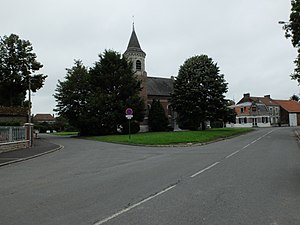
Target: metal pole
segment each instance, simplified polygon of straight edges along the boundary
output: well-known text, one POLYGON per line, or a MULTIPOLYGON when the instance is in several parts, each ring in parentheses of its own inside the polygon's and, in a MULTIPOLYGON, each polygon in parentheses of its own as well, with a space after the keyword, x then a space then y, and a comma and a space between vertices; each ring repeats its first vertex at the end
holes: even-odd
POLYGON ((129 121, 129 139, 131 139, 131 121, 130 123, 131 119, 127 120, 129 121))
POLYGON ((31 123, 31 78, 29 74, 29 107, 28 112, 29 116, 28 117, 28 123, 31 123))

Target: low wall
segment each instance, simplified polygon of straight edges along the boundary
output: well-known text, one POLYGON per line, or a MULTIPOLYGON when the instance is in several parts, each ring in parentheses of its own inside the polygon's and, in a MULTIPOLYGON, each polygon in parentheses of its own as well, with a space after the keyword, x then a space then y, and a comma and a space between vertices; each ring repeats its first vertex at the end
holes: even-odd
POLYGON ((29 141, 27 140, 23 140, 25 141, 18 141, 12 142, 0 143, 0 153, 12 151, 20 149, 28 148, 29 146, 29 141))

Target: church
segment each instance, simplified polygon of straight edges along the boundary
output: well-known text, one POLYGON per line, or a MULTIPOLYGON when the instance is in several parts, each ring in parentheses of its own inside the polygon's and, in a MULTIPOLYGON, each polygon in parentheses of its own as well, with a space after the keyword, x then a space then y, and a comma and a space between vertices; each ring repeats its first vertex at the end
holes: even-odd
POLYGON ((134 71, 137 76, 141 81, 142 90, 140 94, 144 101, 146 112, 144 121, 141 125, 141 132, 144 132, 148 130, 148 113, 153 99, 158 99, 162 105, 164 109, 165 113, 169 120, 169 124, 170 123, 172 127, 175 121, 173 113, 172 112, 169 101, 171 97, 171 93, 173 92, 173 87, 174 77, 168 78, 153 77, 147 76, 146 67, 145 63, 146 53, 142 50, 137 37, 134 26, 133 24, 133 29, 129 41, 128 46, 124 54, 125 57, 132 62, 134 71))

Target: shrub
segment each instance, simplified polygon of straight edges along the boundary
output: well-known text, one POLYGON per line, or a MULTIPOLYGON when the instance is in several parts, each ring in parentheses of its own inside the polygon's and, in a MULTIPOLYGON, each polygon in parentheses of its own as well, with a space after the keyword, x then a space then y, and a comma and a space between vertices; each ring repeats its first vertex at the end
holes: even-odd
POLYGON ((169 123, 162 105, 161 104, 159 100, 155 99, 153 99, 150 110, 149 111, 149 130, 154 132, 165 131, 166 131, 169 123))

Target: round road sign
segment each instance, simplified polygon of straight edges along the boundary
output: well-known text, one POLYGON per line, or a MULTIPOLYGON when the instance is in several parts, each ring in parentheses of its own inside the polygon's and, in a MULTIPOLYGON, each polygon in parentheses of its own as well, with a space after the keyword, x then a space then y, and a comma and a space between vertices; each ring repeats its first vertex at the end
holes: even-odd
POLYGON ((133 111, 132 108, 127 108, 125 112, 127 116, 128 115, 133 115, 133 111))

